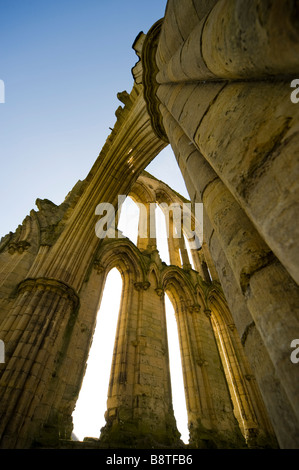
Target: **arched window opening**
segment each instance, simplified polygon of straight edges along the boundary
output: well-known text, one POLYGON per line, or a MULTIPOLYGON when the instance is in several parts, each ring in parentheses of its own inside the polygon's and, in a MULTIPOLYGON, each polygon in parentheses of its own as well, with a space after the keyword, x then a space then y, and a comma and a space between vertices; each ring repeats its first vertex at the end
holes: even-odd
POLYGON ((118 270, 114 267, 109 273, 107 277, 103 294, 101 305, 97 314, 97 319, 91 347, 89 353, 86 370, 76 407, 73 413, 74 433, 77 438, 81 441, 86 437, 99 437, 101 428, 105 425, 104 415, 107 405, 107 395, 108 391, 112 358, 121 296, 122 284, 122 279, 118 270))
POLYGON ((161 260, 165 262, 166 264, 170 264, 170 259, 167 233, 165 216, 161 208, 157 205, 156 210, 156 233, 157 249, 158 249, 161 260))
POLYGON ((187 444, 189 440, 188 420, 184 387, 182 365, 179 341, 177 322, 176 321, 173 307, 169 297, 165 294, 165 305, 167 329, 168 343, 170 368, 173 408, 178 430, 181 434, 181 440, 187 444))
POLYGON ((137 246, 138 233, 139 213, 139 209, 136 203, 128 196, 125 200, 121 207, 121 211, 118 223, 118 229, 122 232, 124 236, 128 238, 137 246))
POLYGON ((233 358, 230 359, 228 354, 224 336, 222 330, 219 323, 213 313, 211 319, 216 341, 218 346, 219 353, 225 374, 232 401, 234 406, 233 411, 236 418, 239 423, 240 428, 243 435, 246 436, 246 431, 244 419, 244 410, 242 410, 242 404, 240 400, 240 396, 236 387, 237 382, 234 377, 233 369, 235 362, 233 358))

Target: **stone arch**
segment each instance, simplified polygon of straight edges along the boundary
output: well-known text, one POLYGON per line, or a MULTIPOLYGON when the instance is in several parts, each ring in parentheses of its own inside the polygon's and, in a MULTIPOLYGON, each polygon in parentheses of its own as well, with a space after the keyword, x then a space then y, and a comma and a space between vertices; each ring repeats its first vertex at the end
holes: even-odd
POLYGON ((166 225, 170 225, 168 241, 168 250, 171 264, 187 268, 191 268, 191 259, 196 270, 209 282, 213 279, 218 279, 218 277, 206 244, 202 238, 202 220, 196 221, 194 210, 190 201, 186 199, 163 182, 158 180, 144 170, 134 184, 129 195, 137 204, 142 203, 146 209, 145 213, 140 213, 139 228, 145 222, 141 220, 147 218, 147 228, 151 223, 151 234, 147 233, 147 239, 138 240, 137 246, 141 251, 157 249, 156 234, 155 211, 153 208, 155 205, 159 207, 164 215, 166 225), (174 237, 173 226, 174 228, 173 211, 168 211, 168 208, 178 204, 177 214, 180 218, 180 238, 174 237), (184 215, 184 224, 183 221, 183 213, 184 215))
POLYGON ((113 267, 117 267, 123 277, 123 287, 121 303, 118 321, 108 394, 106 418, 106 425, 101 432, 101 443, 112 442, 116 444, 123 439, 155 439, 166 441, 178 438, 172 407, 167 344, 163 303, 159 290, 160 280, 160 273, 155 261, 143 255, 129 239, 106 240, 98 251, 96 258, 96 264, 100 266, 100 273, 104 276, 113 267), (125 421, 131 423, 129 429, 121 424, 125 421))
POLYGON ((153 287, 155 287, 157 293, 160 288, 161 290, 161 273, 156 263, 152 261, 148 268, 148 272, 147 277, 149 281, 151 277, 153 278, 154 276, 154 283, 153 287))
POLYGON ((227 306, 223 292, 218 283, 213 283, 207 287, 205 294, 206 307, 211 317, 211 322, 215 336, 226 377, 232 401, 234 405, 234 412, 239 424, 240 428, 249 447, 263 446, 263 442, 271 440, 273 433, 272 427, 267 416, 264 404, 245 354, 230 311, 227 306))
POLYGON ((105 280, 99 308, 96 313, 95 324, 92 332, 90 332, 91 341, 89 346, 88 357, 85 367, 84 377, 81 383, 80 390, 72 416, 73 428, 73 436, 81 441, 87 437, 99 438, 101 429, 105 422, 105 416, 111 369, 111 365, 115 343, 120 306, 123 287, 123 281, 119 269, 113 267, 107 274, 105 280))
POLYGON ((155 203, 155 195, 153 191, 141 176, 138 179, 134 184, 130 191, 129 196, 136 202, 145 204, 146 203, 155 203))
POLYGON ((197 277, 176 267, 170 266, 163 271, 162 280, 163 289, 168 293, 175 308, 183 368, 183 373, 190 435, 191 443, 195 443, 199 447, 214 445, 219 446, 219 442, 227 438, 230 433, 232 439, 241 439, 236 430, 237 422, 233 419, 222 416, 225 423, 223 430, 219 424, 219 413, 225 415, 231 407, 231 400, 227 389, 224 375, 220 371, 222 369, 211 323, 206 308, 205 299, 200 293, 202 288, 198 289, 198 281, 197 277))
POLYGON ((135 282, 145 282, 145 277, 146 267, 143 259, 139 251, 136 247, 128 238, 124 239, 115 239, 104 242, 99 249, 94 263, 96 266, 100 263, 100 268, 106 272, 115 267, 119 270, 122 276, 125 277, 128 273, 135 282))
POLYGON ((194 287, 190 281, 187 274, 176 266, 171 266, 164 269, 162 275, 162 286, 164 290, 168 292, 171 297, 173 301, 174 308, 178 311, 179 309, 179 301, 185 302, 186 306, 191 307, 196 304, 196 297, 194 291, 194 287))
POLYGON ((183 203, 181 199, 172 195, 168 189, 161 186, 156 189, 156 197, 157 203, 164 215, 166 224, 168 240, 168 247, 170 260, 170 264, 179 266, 180 267, 191 267, 183 235, 183 230, 182 211, 183 203))
MULTIPOLYGON (((68 343, 63 346, 66 350, 64 354, 64 359, 62 364, 60 392, 55 398, 55 404, 52 411, 53 417, 49 417, 47 424, 47 429, 51 429, 55 434, 59 433, 61 438, 69 436, 72 428, 72 416, 79 394, 84 377, 89 352, 96 324, 97 314, 100 307, 107 276, 111 269, 117 268, 122 276, 122 301, 124 311, 126 303, 132 298, 132 291, 135 285, 145 285, 146 280, 144 263, 140 253, 132 242, 127 239, 113 240, 107 239, 102 242, 90 267, 88 276, 80 292, 80 304, 75 323, 72 327, 71 335, 68 343), (59 424, 57 430, 57 420, 59 424)), ((43 430, 41 439, 49 439, 43 430)))

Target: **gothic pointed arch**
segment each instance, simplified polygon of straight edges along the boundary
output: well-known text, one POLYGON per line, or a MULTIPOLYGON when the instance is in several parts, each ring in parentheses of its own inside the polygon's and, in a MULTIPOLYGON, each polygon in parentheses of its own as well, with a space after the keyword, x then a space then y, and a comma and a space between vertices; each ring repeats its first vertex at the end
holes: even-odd
POLYGON ((158 290, 161 289, 161 273, 156 263, 155 262, 151 262, 148 268, 148 272, 147 277, 148 279, 152 278, 154 280, 154 284, 157 294, 158 292, 158 290))
POLYGON ((184 301, 186 305, 192 308, 192 306, 197 305, 197 301, 194 287, 190 278, 183 270, 176 266, 169 266, 164 269, 162 275, 162 286, 164 290, 168 292, 172 300, 174 305, 178 307, 179 301, 184 301))
POLYGON ((132 187, 129 195, 135 202, 144 204, 149 203, 155 203, 155 195, 153 191, 143 180, 141 175, 132 187))
POLYGON ((261 445, 266 439, 271 440, 272 427, 267 416, 263 402, 254 377, 250 372, 249 364, 243 353, 241 342, 236 330, 231 313, 228 308, 223 292, 218 282, 215 282, 207 286, 205 293, 205 300, 207 311, 210 315, 212 325, 226 377, 232 401, 234 404, 234 412, 237 418, 243 434, 249 446, 255 447, 261 445))
POLYGON ((128 274, 136 282, 146 282, 146 266, 140 252, 137 248, 127 237, 123 239, 117 239, 105 240, 98 251, 94 263, 96 266, 100 263, 101 269, 108 271, 115 267, 119 270, 123 277, 128 274))

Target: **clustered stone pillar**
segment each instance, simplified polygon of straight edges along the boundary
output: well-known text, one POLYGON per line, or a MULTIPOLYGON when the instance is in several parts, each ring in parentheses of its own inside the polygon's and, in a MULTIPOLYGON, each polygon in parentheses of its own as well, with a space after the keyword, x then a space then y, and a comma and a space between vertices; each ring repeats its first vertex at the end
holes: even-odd
MULTIPOLYGON (((234 404, 234 411, 236 415, 243 433, 249 443, 254 446, 258 439, 260 443, 268 440, 267 445, 271 445, 271 425, 257 385, 256 380, 249 365, 233 322, 225 300, 219 291, 213 287, 208 295, 211 312, 211 321, 215 335, 227 379, 228 388, 230 388, 232 400, 234 404), (253 404, 258 402, 258 407, 253 404)), ((272 445, 276 445, 273 440, 272 445)))
POLYGON ((121 304, 115 342, 107 404, 106 420, 107 424, 102 430, 100 439, 102 444, 119 445, 128 447, 132 446, 152 446, 158 443, 170 446, 179 444, 179 434, 176 427, 172 406, 165 313, 163 299, 156 286, 154 273, 149 275, 149 281, 137 282, 127 270, 123 275, 123 287, 121 304))
POLYGON ((139 205, 140 211, 138 230, 138 235, 137 246, 141 251, 148 250, 157 250, 156 241, 156 235, 155 212, 155 206, 151 203, 147 202, 139 205))
POLYGON ((190 443, 197 448, 229 447, 242 448, 245 443, 233 411, 232 401, 226 384, 210 320, 209 310, 204 311, 201 298, 198 304, 190 305, 178 286, 171 279, 168 286, 170 296, 174 302, 178 327, 186 395, 186 400, 188 415, 188 423, 190 434, 190 443), (173 291, 177 288, 177 293, 173 291))
MULTIPOLYGON (((290 85, 293 77, 299 73, 299 37, 292 2, 245 1, 233 2, 226 0, 199 2, 169 0, 163 24, 154 25, 155 34, 148 35, 157 43, 153 76, 144 73, 145 87, 156 92, 150 96, 152 114, 161 114, 151 120, 159 123, 159 132, 164 132, 172 146, 193 202, 204 202, 206 239, 241 337, 244 344, 256 327, 264 349, 264 358, 275 371, 277 382, 272 389, 263 382, 262 364, 256 363, 254 347, 247 350, 260 382, 260 386, 281 446, 298 447, 299 414, 297 368, 290 360, 290 343, 299 332, 299 270, 297 241, 298 237, 298 159, 293 157, 298 153, 297 133, 299 108, 290 101, 290 85), (236 289, 247 313, 245 324, 233 299, 236 289), (234 278, 231 286, 224 280, 229 270, 234 278), (283 406, 275 407, 278 395, 283 406)), ((149 67, 152 58, 144 51, 143 56, 143 68, 149 67)), ((150 41, 144 43, 144 47, 149 47, 150 41)))
POLYGON ((54 373, 60 345, 63 343, 63 336, 68 324, 78 305, 78 298, 73 289, 63 283, 48 278, 26 279, 19 287, 18 297, 14 311, 14 315, 10 316, 2 327, 2 331, 5 335, 6 353, 9 358, 1 378, 1 432, 3 436, 2 447, 26 446, 28 441, 26 425, 30 425, 32 409, 36 411, 36 421, 30 429, 33 434, 42 418, 39 410, 44 406, 44 412, 49 410, 49 405, 44 400, 49 382, 54 373))
MULTIPOLYGON (((203 195, 199 200, 203 200, 206 217, 203 221, 208 234, 208 221, 212 223, 213 231, 210 235, 218 240, 227 257, 240 291, 244 297, 251 316, 251 320, 258 328, 267 349, 272 355, 272 361, 276 368, 280 366, 281 383, 285 388, 289 382, 288 394, 293 393, 293 403, 296 411, 296 370, 290 360, 289 353, 289 341, 282 342, 282 336, 283 331, 286 338, 291 338, 298 327, 297 322, 298 289, 293 280, 288 275, 278 261, 274 262, 272 252, 258 234, 245 214, 220 179, 208 165, 200 153, 193 148, 187 138, 181 137, 179 144, 182 148, 184 141, 188 149, 192 154, 193 162, 197 156, 198 172, 197 186, 205 188, 203 195), (284 355, 284 365, 277 359, 282 347, 285 351, 284 355), (259 278, 258 284, 253 284, 251 277, 256 270, 259 278), (272 282, 280 286, 285 285, 279 292, 270 288, 272 282), (280 320, 283 310, 289 321, 281 324, 280 320), (269 297, 273 297, 270 306, 266 304, 265 291, 269 297), (250 296, 247 295, 249 287, 248 279, 250 279, 250 296), (263 278, 261 278, 262 269, 265 269, 263 278), (276 319, 272 314, 276 311, 276 319)), ((240 332, 242 337, 248 324, 240 324, 240 318, 238 324, 242 328, 240 332)), ((232 294, 228 287, 224 290, 229 300, 232 294)), ((210 238, 210 245, 211 253, 214 253, 212 238, 210 238)), ((221 266, 215 261, 222 279, 221 266)), ((173 141, 173 148, 176 153, 177 147, 173 141)), ((270 395, 277 392, 268 390, 270 395)), ((174 121, 168 113, 168 119, 174 121)), ((178 157, 183 156, 182 149, 178 157)))

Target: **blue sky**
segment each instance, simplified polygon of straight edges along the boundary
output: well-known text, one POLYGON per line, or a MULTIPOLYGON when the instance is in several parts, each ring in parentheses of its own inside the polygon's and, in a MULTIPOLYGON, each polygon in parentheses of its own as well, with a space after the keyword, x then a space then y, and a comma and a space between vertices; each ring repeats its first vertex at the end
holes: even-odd
MULTIPOLYGON (((0 208, 1 214, 0 237, 16 228, 35 205, 36 198, 47 198, 60 205, 69 191, 79 179, 84 179, 99 153, 116 120, 115 112, 120 104, 116 96, 119 91, 131 91, 133 84, 131 69, 138 59, 131 45, 140 31, 146 33, 157 20, 164 16, 167 0, 83 0, 0 0, 0 79, 5 83, 5 103, 0 103, 0 159, 1 167, 0 208)), ((168 146, 147 169, 157 177, 165 181, 182 194, 188 196, 175 160, 168 146)))

